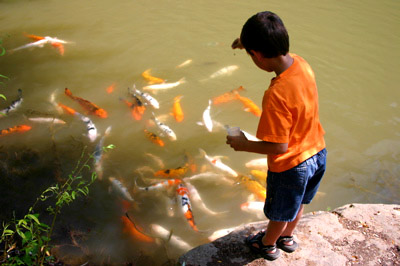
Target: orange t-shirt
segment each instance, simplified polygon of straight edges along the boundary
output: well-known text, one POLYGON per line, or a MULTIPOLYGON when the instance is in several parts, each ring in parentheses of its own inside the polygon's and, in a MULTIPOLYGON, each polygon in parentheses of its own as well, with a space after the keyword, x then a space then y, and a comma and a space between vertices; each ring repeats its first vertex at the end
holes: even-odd
POLYGON ((268 166, 270 171, 275 172, 283 172, 296 166, 317 153, 325 147, 324 135, 325 133, 320 123, 318 109, 318 93, 313 70, 305 60, 299 56, 294 54, 289 54, 295 59, 291 66, 278 76, 272 79, 269 88, 265 92, 262 103, 262 114, 258 125, 257 134, 257 138, 267 142, 282 143, 288 143, 288 149, 286 153, 277 155, 268 155, 268 166))

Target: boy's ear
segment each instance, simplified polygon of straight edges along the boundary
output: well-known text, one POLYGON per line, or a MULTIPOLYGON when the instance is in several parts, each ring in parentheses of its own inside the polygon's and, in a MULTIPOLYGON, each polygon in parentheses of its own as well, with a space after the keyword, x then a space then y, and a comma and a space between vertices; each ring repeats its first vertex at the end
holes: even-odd
POLYGON ((255 56, 257 59, 258 60, 262 60, 264 57, 262 53, 260 51, 250 50, 250 51, 254 57, 255 56))

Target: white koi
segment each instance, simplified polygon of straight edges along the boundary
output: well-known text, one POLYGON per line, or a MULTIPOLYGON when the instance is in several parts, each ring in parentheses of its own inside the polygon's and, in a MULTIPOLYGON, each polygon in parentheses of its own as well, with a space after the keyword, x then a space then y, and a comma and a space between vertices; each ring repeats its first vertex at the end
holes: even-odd
POLYGON ((143 99, 149 104, 156 109, 159 109, 159 102, 153 97, 149 94, 145 92, 139 91, 141 90, 136 89, 136 88, 135 84, 133 87, 134 93, 136 93, 138 95, 143 99))
POLYGON ((1 116, 0 117, 5 116, 3 115, 7 115, 11 112, 14 111, 20 106, 23 101, 22 94, 22 90, 20 89, 18 89, 18 99, 14 100, 8 107, 0 111, 1 116))
POLYGON ((161 158, 153 154, 149 153, 145 153, 144 155, 150 158, 157 164, 158 168, 163 169, 165 168, 165 165, 161 158))
POLYGON ((105 131, 104 135, 102 136, 100 140, 97 144, 93 155, 94 159, 94 167, 97 174, 100 180, 102 180, 103 172, 102 162, 103 148, 105 138, 110 135, 111 130, 111 126, 109 126, 105 131))
POLYGON ((230 185, 232 185, 236 182, 231 179, 229 179, 222 175, 217 173, 211 172, 205 172, 203 173, 197 174, 189 177, 185 177, 182 179, 186 182, 189 182, 195 180, 208 180, 214 182, 224 182, 230 185))
POLYGON ((169 231, 163 227, 157 224, 151 224, 150 226, 151 230, 161 238, 169 243, 174 246, 184 251, 188 251, 194 247, 191 246, 179 237, 174 235, 169 231))
POLYGON ((233 169, 226 165, 220 160, 219 156, 212 157, 208 156, 204 150, 200 148, 199 150, 201 155, 212 165, 216 168, 224 172, 225 172, 234 177, 236 177, 239 175, 233 169))
POLYGON ((113 177, 109 177, 109 180, 111 184, 111 186, 109 190, 112 191, 116 192, 118 196, 121 196, 122 198, 131 202, 135 201, 134 200, 126 187, 117 179, 113 177))
POLYGON ((212 101, 210 99, 209 102, 208 107, 204 110, 203 115, 203 122, 205 126, 209 132, 212 132, 213 126, 213 122, 210 115, 212 101))
POLYGON ((60 124, 64 124, 67 123, 63 120, 57 118, 51 117, 31 117, 27 119, 34 122, 43 123, 49 123, 60 124))
POLYGON ((192 202, 196 203, 196 206, 209 215, 217 215, 220 213, 213 211, 207 207, 201 198, 200 194, 199 193, 195 187, 189 183, 185 183, 186 187, 187 187, 191 197, 192 202))
POLYGON ((95 125, 90 118, 83 115, 77 112, 75 112, 75 116, 76 114, 86 125, 87 131, 87 135, 90 141, 93 142, 96 140, 97 136, 97 129, 95 125))
POLYGON ((171 83, 167 83, 155 84, 149 85, 142 88, 144 90, 152 91, 154 93, 158 91, 160 91, 170 89, 178 86, 181 84, 186 82, 185 78, 182 78, 176 82, 171 83))
POLYGON ((265 218, 265 215, 263 211, 265 203, 266 202, 260 201, 248 201, 246 202, 241 204, 240 206, 241 210, 247 212, 256 214, 258 218, 263 219, 261 218, 265 218))
POLYGON ((175 67, 177 68, 181 68, 186 66, 190 64, 191 62, 192 64, 192 59, 189 59, 185 61, 177 66, 175 67))
POLYGON ((164 134, 166 134, 170 140, 175 141, 177 139, 176 135, 173 130, 163 123, 159 121, 153 113, 153 119, 158 127, 163 133, 164 134))
POLYGON ((208 80, 211 79, 223 76, 228 76, 232 75, 233 72, 239 68, 239 66, 235 65, 231 65, 222 68, 210 75, 209 78, 207 78, 199 81, 203 82, 208 80))
POLYGON ((260 158, 251 160, 244 165, 248 168, 264 169, 268 169, 268 166, 267 157, 262 157, 264 158, 260 158))
POLYGON ((233 228, 227 228, 221 229, 216 231, 208 237, 209 241, 211 241, 211 242, 217 239, 227 235, 232 232, 237 228, 235 227, 231 227, 233 228))

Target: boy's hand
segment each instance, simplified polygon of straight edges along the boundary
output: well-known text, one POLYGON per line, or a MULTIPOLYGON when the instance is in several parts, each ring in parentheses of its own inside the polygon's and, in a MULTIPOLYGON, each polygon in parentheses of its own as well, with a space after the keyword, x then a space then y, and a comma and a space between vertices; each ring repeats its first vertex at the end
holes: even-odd
POLYGON ((244 48, 240 41, 240 38, 236 38, 233 42, 231 46, 233 48, 231 49, 236 49, 236 48, 240 49, 244 49, 244 48))
POLYGON ((248 142, 248 140, 242 131, 241 131, 239 136, 231 136, 227 135, 226 140, 227 138, 226 144, 227 144, 236 151, 245 151, 246 145, 248 142))

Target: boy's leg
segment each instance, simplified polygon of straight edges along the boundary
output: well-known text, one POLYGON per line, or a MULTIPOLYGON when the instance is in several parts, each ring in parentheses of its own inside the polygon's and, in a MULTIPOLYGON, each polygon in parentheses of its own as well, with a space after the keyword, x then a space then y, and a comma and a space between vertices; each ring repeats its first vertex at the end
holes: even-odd
POLYGON ((281 236, 293 236, 293 233, 295 228, 301 217, 303 213, 304 207, 303 203, 300 207, 300 208, 296 217, 292 222, 288 222, 286 227, 284 231, 282 232, 281 236))
POLYGON ((264 236, 262 240, 262 243, 265 245, 275 245, 275 244, 277 240, 281 235, 284 231, 287 226, 288 222, 271 221, 271 219, 268 224, 267 229, 264 236))

